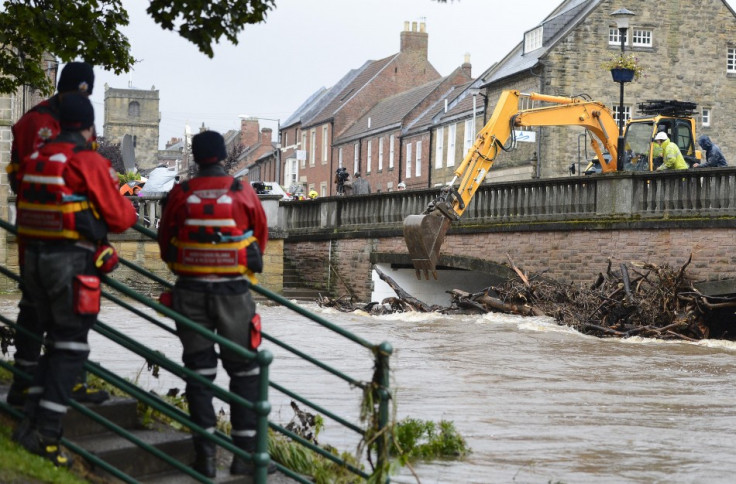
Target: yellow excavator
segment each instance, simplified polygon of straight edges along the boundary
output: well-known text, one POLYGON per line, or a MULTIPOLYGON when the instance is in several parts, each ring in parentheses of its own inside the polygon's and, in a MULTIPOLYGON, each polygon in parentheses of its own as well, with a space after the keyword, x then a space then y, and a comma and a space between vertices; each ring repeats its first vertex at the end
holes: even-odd
POLYGON ((652 140, 658 131, 665 131, 680 148, 683 155, 690 164, 700 159, 700 152, 695 150, 695 122, 692 115, 696 106, 692 103, 673 101, 648 101, 638 107, 645 117, 629 120, 625 126, 623 167, 617 166, 618 155, 618 126, 609 109, 602 103, 579 98, 556 96, 534 93, 525 94, 515 90, 507 90, 502 93, 490 119, 477 136, 474 144, 454 173, 453 179, 440 189, 440 194, 432 201, 421 215, 409 215, 404 221, 403 229, 405 241, 419 279, 423 272, 426 279, 432 274, 435 279, 440 250, 450 224, 460 218, 501 151, 510 151, 515 145, 515 129, 521 127, 544 126, 581 126, 591 134, 591 145, 597 160, 589 166, 585 173, 624 171, 651 171, 659 167, 652 140), (520 110, 519 102, 522 97, 551 105, 520 110))

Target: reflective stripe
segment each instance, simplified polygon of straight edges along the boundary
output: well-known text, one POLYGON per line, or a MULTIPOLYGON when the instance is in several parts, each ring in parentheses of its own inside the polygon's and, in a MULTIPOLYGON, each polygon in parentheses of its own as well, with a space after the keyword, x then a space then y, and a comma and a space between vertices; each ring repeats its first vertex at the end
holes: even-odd
POLYGON ((50 162, 51 161, 60 162, 66 162, 67 158, 65 154, 63 153, 56 153, 49 157, 50 162))
POLYGON ((256 430, 233 430, 235 429, 231 430, 231 436, 244 437, 255 437, 257 434, 256 430))
POLYGON ((239 377, 248 376, 252 376, 259 375, 260 371, 260 367, 256 367, 253 369, 248 371, 242 372, 235 372, 233 376, 239 377))
POLYGON ((72 342, 53 342, 53 347, 57 349, 69 350, 76 351, 90 351, 90 347, 88 343, 72 342))
POLYGON ((15 358, 15 366, 24 366, 26 367, 37 366, 38 362, 36 361, 32 361, 15 358))
POLYGON ((38 406, 57 413, 61 413, 65 414, 67 411, 67 406, 53 402, 47 400, 41 399, 38 406))
POLYGON ((27 389, 29 395, 41 395, 39 394, 43 393, 43 387, 39 386, 32 386, 34 387, 29 387, 28 390, 27 389))
POLYGON ((224 226, 233 227, 237 225, 233 219, 186 219, 184 222, 185 225, 206 226, 211 227, 217 227, 224 226))
POLYGON ((37 175, 25 174, 22 179, 24 182, 57 185, 65 185, 63 177, 57 177, 49 176, 37 175))
POLYGON ((216 430, 216 428, 214 427, 209 427, 204 429, 207 433, 214 434, 216 430))
POLYGON ((194 372, 201 375, 207 375, 205 376, 212 375, 216 375, 217 371, 217 367, 212 367, 214 368, 209 368, 195 369, 194 372))

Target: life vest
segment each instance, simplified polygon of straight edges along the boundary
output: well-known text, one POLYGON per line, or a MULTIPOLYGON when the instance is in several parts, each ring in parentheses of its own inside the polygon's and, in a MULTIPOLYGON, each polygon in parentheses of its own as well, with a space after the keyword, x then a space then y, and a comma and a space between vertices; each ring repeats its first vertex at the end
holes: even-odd
POLYGON ((218 275, 225 276, 246 275, 253 283, 257 283, 253 272, 260 272, 262 268, 262 260, 259 246, 252 230, 247 230, 238 226, 234 216, 234 193, 243 189, 241 183, 226 177, 199 177, 182 183, 181 187, 186 197, 186 217, 171 242, 174 253, 167 264, 174 273, 184 276, 218 275))
POLYGON ((79 149, 72 143, 53 143, 54 151, 47 154, 45 150, 36 151, 27 158, 19 185, 18 196, 17 228, 19 235, 37 239, 70 240, 86 239, 95 242, 101 240, 107 233, 106 227, 92 203, 83 195, 75 193, 65 184, 64 173, 68 166, 68 162, 79 149))

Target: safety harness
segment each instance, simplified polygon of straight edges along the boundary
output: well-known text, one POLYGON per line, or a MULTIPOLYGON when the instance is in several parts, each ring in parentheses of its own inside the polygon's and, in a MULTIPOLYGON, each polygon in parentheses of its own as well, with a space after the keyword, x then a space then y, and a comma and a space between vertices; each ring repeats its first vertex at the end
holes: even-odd
POLYGON ((168 267, 178 275, 187 276, 219 275, 226 276, 245 275, 252 283, 256 283, 254 272, 261 272, 262 264, 260 249, 252 230, 245 230, 237 225, 234 215, 234 193, 243 189, 239 181, 221 177, 199 177, 182 183, 181 187, 186 197, 186 218, 171 243, 176 252, 169 260, 168 267))
POLYGON ((86 196, 75 193, 66 185, 64 174, 74 153, 83 150, 72 143, 57 143, 58 150, 49 156, 39 151, 34 152, 28 159, 24 166, 18 194, 18 207, 17 222, 19 235, 33 238, 57 240, 62 239, 72 240, 85 239, 96 242, 106 232, 106 228, 94 206, 86 196))

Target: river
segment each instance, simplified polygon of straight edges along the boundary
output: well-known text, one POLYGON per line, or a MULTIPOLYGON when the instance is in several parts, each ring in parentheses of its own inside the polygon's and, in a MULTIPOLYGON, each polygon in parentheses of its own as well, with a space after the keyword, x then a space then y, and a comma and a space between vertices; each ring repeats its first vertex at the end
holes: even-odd
MULTIPOLYGON (((736 459, 730 451, 736 442, 736 344, 718 341, 694 343, 657 341, 648 339, 601 339, 585 336, 545 318, 526 318, 492 314, 477 316, 445 316, 437 314, 397 314, 375 318, 363 313, 341 313, 307 305, 311 310, 371 342, 389 341, 393 346, 392 381, 397 401, 397 418, 409 417, 438 421, 451 420, 473 450, 465 459, 414 464, 422 483, 731 483, 736 475, 736 459)), ((359 379, 370 379, 373 363, 368 352, 285 308, 260 306, 265 331, 359 379)), ((356 422, 360 395, 342 381, 316 370, 267 341, 263 345, 275 354, 270 376, 275 381, 356 422)), ((165 393, 171 387, 183 388, 182 383, 164 372, 158 379, 152 377, 140 359, 93 333, 91 358, 150 389, 165 393)), ((106 303, 100 319, 180 362, 178 339, 106 303)), ((354 450, 356 438, 329 420, 320 440, 346 450, 354 450)), ((288 397, 272 391, 272 419, 285 425, 292 417, 288 397)), ((13 301, 7 297, 0 305, 3 315, 14 313, 13 301)), ((393 481, 416 482, 406 468, 393 481)), ((217 381, 225 381, 222 370, 217 381)))

